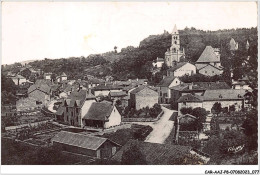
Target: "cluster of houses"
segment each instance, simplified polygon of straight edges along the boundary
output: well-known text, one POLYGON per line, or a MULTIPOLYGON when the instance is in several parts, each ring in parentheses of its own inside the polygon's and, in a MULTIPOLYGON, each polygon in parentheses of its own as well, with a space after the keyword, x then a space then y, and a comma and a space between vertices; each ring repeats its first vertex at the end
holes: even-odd
MULTIPOLYGON (((206 47, 194 65, 188 62, 181 62, 182 58, 185 58, 185 50, 180 45, 180 35, 175 24, 172 34, 172 43, 170 48, 165 53, 165 58, 157 58, 153 65, 159 69, 164 63, 169 67, 167 74, 157 86, 148 86, 148 79, 135 79, 124 81, 108 81, 92 77, 87 80, 68 80, 67 74, 63 73, 56 77, 56 82, 52 78, 52 73, 44 73, 44 79, 38 80, 34 83, 30 82, 23 77, 23 71, 30 71, 34 73, 42 74, 41 70, 35 70, 31 67, 24 68, 19 75, 8 75, 18 85, 22 86, 29 84, 19 95, 19 99, 16 104, 17 111, 22 111, 46 107, 47 109, 53 102, 57 103, 57 109, 55 113, 55 119, 61 123, 77 127, 106 129, 120 125, 122 120, 122 115, 117 108, 116 103, 119 99, 123 107, 130 107, 138 110, 147 107, 152 108, 156 103, 163 104, 172 104, 172 107, 181 115, 180 110, 185 107, 190 107, 194 108, 198 107, 205 108, 210 114, 212 106, 219 101, 225 109, 235 106, 235 110, 242 110, 245 106, 245 94, 251 91, 247 77, 234 81, 232 87, 225 82, 198 82, 186 83, 181 81, 180 77, 185 76, 190 76, 198 73, 207 76, 221 75, 223 71, 220 60, 220 49, 209 46, 206 47)), ((115 154, 121 145, 105 138, 63 131, 55 136, 52 140, 55 146, 68 150, 73 148, 68 145, 73 145, 76 152, 99 158, 104 157, 110 157, 115 154)), ((230 49, 234 51, 238 49, 238 44, 231 38, 230 45, 230 49)), ((170 146, 168 149, 162 148, 165 152, 171 150, 175 152, 184 148, 182 147, 170 146)), ((144 147, 143 151, 152 152, 145 148, 147 143, 135 141, 130 141, 135 144, 144 147)), ((161 146, 157 144, 152 144, 150 148, 156 150, 156 148, 161 146)), ((122 151, 114 158, 121 160, 122 151)), ((185 147, 186 152, 191 152, 191 147, 185 147)), ((150 163, 155 163, 156 159, 152 159, 150 163)))

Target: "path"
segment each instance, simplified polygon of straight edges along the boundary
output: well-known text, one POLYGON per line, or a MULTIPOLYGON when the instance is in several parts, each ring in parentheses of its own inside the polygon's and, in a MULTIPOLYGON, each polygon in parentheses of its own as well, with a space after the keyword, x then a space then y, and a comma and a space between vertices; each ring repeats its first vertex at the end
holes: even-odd
POLYGON ((164 107, 162 107, 162 109, 164 112, 164 113, 160 119, 161 120, 159 120, 155 122, 151 125, 149 124, 152 128, 153 126, 153 131, 148 135, 145 141, 145 142, 158 143, 164 143, 164 142, 170 134, 174 126, 174 121, 171 121, 169 120, 173 113, 178 111, 171 110, 164 107))
POLYGON ((6 131, 11 130, 13 130, 24 127, 32 125, 30 126, 36 126, 40 124, 46 123, 50 121, 52 121, 52 119, 50 120, 46 120, 44 121, 31 123, 18 125, 16 126, 11 126, 5 127, 5 129, 6 131))

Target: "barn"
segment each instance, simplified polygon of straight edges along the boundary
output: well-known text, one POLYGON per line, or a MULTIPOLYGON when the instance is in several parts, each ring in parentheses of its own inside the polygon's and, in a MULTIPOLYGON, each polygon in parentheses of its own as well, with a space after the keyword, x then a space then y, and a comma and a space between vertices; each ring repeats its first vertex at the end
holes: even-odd
POLYGON ((81 154, 97 158, 107 158, 112 157, 121 146, 121 145, 118 144, 106 138, 99 137, 86 135, 78 133, 74 133, 65 131, 61 131, 51 139, 53 146, 63 151, 64 151, 81 154))

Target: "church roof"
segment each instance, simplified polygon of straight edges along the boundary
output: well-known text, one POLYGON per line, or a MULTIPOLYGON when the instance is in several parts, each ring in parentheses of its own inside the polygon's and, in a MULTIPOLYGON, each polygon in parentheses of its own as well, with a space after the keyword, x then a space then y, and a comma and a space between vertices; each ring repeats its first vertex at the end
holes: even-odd
POLYGON ((230 43, 230 50, 237 50, 238 44, 233 38, 231 38, 230 43))
POLYGON ((202 63, 209 62, 220 62, 220 58, 218 57, 214 51, 214 49, 210 46, 206 46, 206 47, 197 61, 197 63, 201 63, 202 61, 202 63))
POLYGON ((173 29, 172 34, 179 34, 177 28, 176 24, 175 24, 173 29))

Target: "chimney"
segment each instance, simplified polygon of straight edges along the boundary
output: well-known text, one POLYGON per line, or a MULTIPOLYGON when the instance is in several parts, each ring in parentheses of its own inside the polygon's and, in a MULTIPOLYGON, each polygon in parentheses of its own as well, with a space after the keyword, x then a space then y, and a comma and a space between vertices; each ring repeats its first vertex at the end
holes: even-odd
POLYGON ((138 77, 136 80, 138 81, 138 77))

